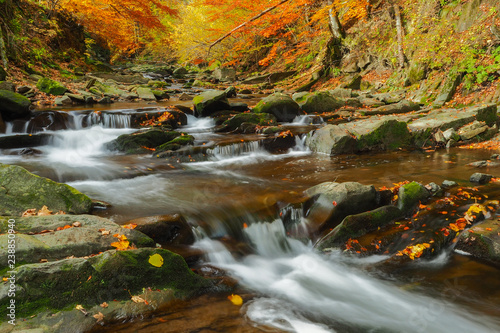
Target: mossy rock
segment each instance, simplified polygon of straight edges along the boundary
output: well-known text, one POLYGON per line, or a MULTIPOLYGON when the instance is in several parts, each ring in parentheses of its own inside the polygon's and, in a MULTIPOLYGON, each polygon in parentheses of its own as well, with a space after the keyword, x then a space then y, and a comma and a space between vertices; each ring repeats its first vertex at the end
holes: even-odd
POLYGON ((273 126, 277 124, 276 119, 272 114, 262 113, 242 113, 236 115, 229 119, 224 122, 226 132, 227 131, 233 131, 239 128, 242 123, 248 123, 257 125, 262 126, 273 126))
POLYGON ((148 86, 155 88, 163 88, 171 85, 172 84, 162 81, 156 80, 152 80, 148 82, 148 86))
POLYGON ((482 261, 492 264, 497 267, 500 267, 500 228, 495 220, 485 220, 472 227, 469 232, 463 232, 459 238, 455 249, 469 253, 473 257, 482 261))
POLYGON ((0 113, 4 120, 9 120, 13 119, 22 118, 30 114, 30 109, 31 101, 23 95, 7 90, 0 90, 0 113))
POLYGON ((417 83, 425 79, 427 75, 427 63, 413 62, 412 63, 408 71, 408 78, 410 82, 412 85, 417 83))
POLYGON ((166 99, 166 100, 170 99, 170 97, 168 93, 164 91, 160 90, 154 90, 153 88, 152 92, 157 100, 161 100, 166 99))
MULTIPOLYGON (((150 248, 144 248, 135 250, 121 251, 108 251, 100 255, 88 259, 80 258, 68 259, 47 263, 23 265, 14 270, 17 290, 16 297, 16 309, 18 313, 27 316, 46 309, 59 310, 80 304, 86 308, 114 300, 130 300, 130 295, 140 293, 143 288, 166 290, 172 291, 177 298, 186 298, 212 287, 212 283, 197 275, 191 271, 182 257, 167 250, 150 248), (162 257, 163 263, 160 267, 154 266, 148 261, 153 255, 162 257)), ((5 316, 6 312, 6 307, 10 299, 7 295, 6 288, 7 284, 1 284, 0 289, 0 315, 5 316)))
POLYGON ((401 122, 393 119, 391 120, 381 120, 369 125, 371 127, 367 133, 363 134, 358 131, 362 128, 354 128, 353 133, 357 138, 357 147, 359 151, 376 150, 395 150, 401 147, 409 146, 411 142, 411 135, 405 122, 401 122))
POLYGON ((301 114, 299 104, 296 102, 289 96, 282 93, 275 93, 268 96, 261 100, 252 110, 253 113, 268 113, 274 115, 278 122, 291 122, 296 117, 301 114))
POLYGON ((63 84, 57 81, 47 78, 41 78, 38 82, 36 86, 39 90, 45 93, 53 95, 64 95, 68 90, 63 84))
POLYGON ((226 96, 225 91, 210 90, 202 93, 194 97, 193 102, 196 116, 201 117, 207 117, 219 111, 226 110, 230 110, 230 105, 228 101, 226 96))
POLYGON ((155 148, 155 155, 162 152, 167 151, 174 151, 178 150, 183 147, 188 145, 192 145, 194 142, 194 137, 190 135, 185 135, 187 134, 183 133, 179 136, 178 136, 174 139, 159 146, 155 148))
POLYGON ((397 206, 403 213, 407 215, 411 214, 420 202, 425 202, 432 194, 422 185, 416 182, 411 182, 400 187, 398 194, 398 202, 397 206))
POLYGON ((309 114, 312 113, 319 113, 332 112, 338 109, 344 105, 343 101, 337 99, 327 92, 315 92, 308 95, 299 97, 297 101, 300 104, 303 111, 309 114))
POLYGON ((364 235, 388 224, 402 216, 401 212, 397 207, 388 205, 366 212, 345 217, 343 221, 329 233, 317 242, 315 246, 316 249, 321 250, 334 247, 339 247, 350 238, 354 239, 364 235))
POLYGON ((49 179, 32 174, 22 167, 0 164, 0 215, 20 216, 25 210, 34 208, 41 209, 45 204, 50 210, 76 214, 82 214, 90 212, 92 208, 92 202, 90 198, 68 185, 55 182, 49 179))
POLYGON ((145 131, 141 131, 130 134, 123 134, 116 139, 106 144, 106 148, 110 150, 117 150, 129 154, 149 153, 150 150, 169 142, 182 135, 181 133, 174 131, 170 131, 159 128, 156 128, 145 131))

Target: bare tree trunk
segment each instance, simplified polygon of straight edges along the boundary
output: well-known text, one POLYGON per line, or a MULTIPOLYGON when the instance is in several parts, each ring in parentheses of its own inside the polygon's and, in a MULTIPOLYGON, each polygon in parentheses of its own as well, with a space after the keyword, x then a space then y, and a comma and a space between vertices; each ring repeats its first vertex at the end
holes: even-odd
POLYGON ((403 47, 403 37, 404 35, 400 10, 398 5, 393 4, 393 6, 392 6, 394 10, 396 22, 397 37, 398 51, 398 58, 399 68, 404 68, 405 64, 405 57, 403 47))
MULTIPOLYGON (((329 26, 332 34, 339 42, 343 37, 344 39, 345 35, 339 20, 337 11, 332 8, 330 8, 328 13, 329 15, 329 26)), ((329 0, 327 4, 332 5, 333 1, 329 0)))
POLYGON ((0 58, 1 58, 4 69, 7 70, 8 66, 8 61, 6 53, 6 49, 3 37, 3 35, 1 27, 0 28, 0 58))

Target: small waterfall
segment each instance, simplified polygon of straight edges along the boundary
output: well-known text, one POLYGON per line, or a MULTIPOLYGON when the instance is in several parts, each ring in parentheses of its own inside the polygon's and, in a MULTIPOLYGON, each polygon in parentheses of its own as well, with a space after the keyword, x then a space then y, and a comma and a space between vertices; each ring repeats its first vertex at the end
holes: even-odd
POLYGON ((98 125, 107 128, 131 128, 131 113, 110 112, 94 111, 89 113, 83 114, 73 113, 75 112, 70 113, 69 121, 72 126, 69 128, 76 129, 80 129, 94 126, 98 125))
POLYGON ((307 220, 304 216, 303 208, 301 204, 298 208, 292 205, 288 205, 281 209, 280 213, 280 217, 287 232, 286 234, 296 238, 308 237, 309 230, 307 220))
POLYGON ((207 155, 212 155, 218 157, 228 157, 239 156, 245 154, 256 152, 260 149, 260 141, 245 141, 247 142, 242 142, 225 145, 220 145, 212 149, 207 150, 207 155))

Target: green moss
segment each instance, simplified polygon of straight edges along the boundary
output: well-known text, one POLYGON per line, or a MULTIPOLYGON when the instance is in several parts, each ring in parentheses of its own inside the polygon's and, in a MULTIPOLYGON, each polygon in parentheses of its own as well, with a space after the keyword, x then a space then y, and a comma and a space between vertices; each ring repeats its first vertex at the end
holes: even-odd
POLYGON ((63 85, 59 82, 52 80, 48 78, 40 78, 37 84, 37 87, 39 90, 48 94, 55 95, 65 95, 63 94, 69 90, 63 85))
POLYGON ((194 137, 190 135, 184 134, 186 135, 179 136, 172 140, 157 147, 156 148, 156 153, 157 153, 170 150, 174 151, 179 149, 184 146, 188 145, 192 145, 194 142, 194 137))
POLYGON ((178 137, 182 134, 175 131, 169 131, 157 128, 142 132, 138 132, 131 134, 125 134, 120 136, 106 145, 107 149, 121 151, 128 154, 147 153, 151 151, 146 148, 152 149, 169 142, 178 137))
POLYGON ((416 182, 411 182, 400 187, 398 195, 399 196, 398 201, 398 207, 403 213, 407 214, 411 213, 416 206, 421 202, 427 199, 431 194, 420 184, 416 182))
POLYGON ((236 129, 240 127, 242 123, 249 123, 261 126, 269 126, 276 125, 276 119, 273 115, 265 113, 241 113, 243 114, 238 114, 227 120, 223 124, 227 126, 227 130, 231 131, 236 129))
POLYGON ((380 148, 383 149, 393 150, 410 145, 411 141, 411 137, 406 123, 393 120, 385 122, 376 129, 365 135, 358 137, 357 147, 360 151, 380 148))

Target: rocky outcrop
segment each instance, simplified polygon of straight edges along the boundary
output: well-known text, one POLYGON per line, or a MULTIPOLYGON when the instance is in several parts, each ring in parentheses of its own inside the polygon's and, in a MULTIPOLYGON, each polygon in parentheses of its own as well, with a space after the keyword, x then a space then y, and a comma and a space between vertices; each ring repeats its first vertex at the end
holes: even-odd
POLYGON ((280 93, 275 93, 268 96, 261 100, 252 110, 253 113, 267 113, 271 114, 276 118, 278 122, 291 122, 296 116, 300 115, 300 107, 298 103, 293 100, 290 96, 280 93))
POLYGON ((216 112, 224 110, 230 110, 230 105, 227 99, 225 91, 209 90, 211 91, 206 91, 194 97, 193 102, 195 111, 195 115, 199 117, 207 117, 211 115, 216 112))
POLYGON ((63 211, 67 213, 78 214, 87 213, 91 211, 92 207, 92 202, 90 198, 68 185, 55 182, 49 179, 32 174, 22 167, 0 164, 0 215, 9 215, 18 216, 28 209, 34 208, 39 209, 45 206, 54 211, 63 211))

